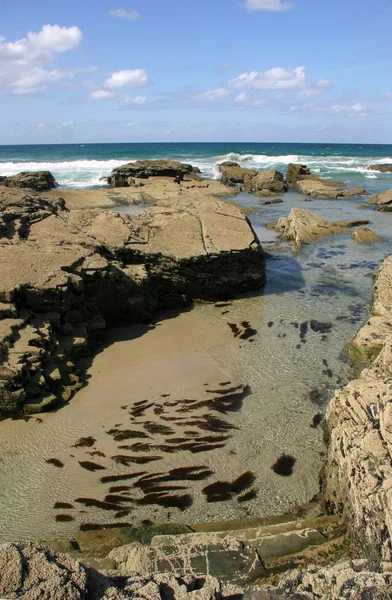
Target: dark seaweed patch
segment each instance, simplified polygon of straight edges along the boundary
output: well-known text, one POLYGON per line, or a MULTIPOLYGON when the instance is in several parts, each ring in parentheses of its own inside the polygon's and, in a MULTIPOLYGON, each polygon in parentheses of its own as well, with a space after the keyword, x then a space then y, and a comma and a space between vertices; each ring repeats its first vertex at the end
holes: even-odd
POLYGON ((295 458, 291 456, 286 454, 282 454, 275 462, 271 468, 276 474, 283 476, 291 476, 293 472, 293 469, 296 462, 295 458))
POLYGON ((308 322, 302 322, 300 326, 300 338, 303 343, 306 341, 306 335, 308 331, 308 322))
POLYGON ((233 496, 243 492, 253 484, 255 480, 255 476, 253 472, 249 471, 240 476, 232 482, 222 481, 217 481, 205 487, 202 491, 207 497, 207 502, 218 502, 230 500, 233 496))
POLYGON ((83 437, 78 440, 74 445, 73 447, 77 447, 75 448, 82 447, 91 447, 95 445, 96 439, 90 436, 88 437, 83 437))
POLYGON ((149 433, 153 434, 172 435, 174 432, 170 427, 163 425, 159 423, 151 422, 144 422, 144 427, 149 433))
POLYGON ((59 522, 69 522, 74 521, 74 517, 68 514, 59 514, 55 516, 55 520, 59 522))
POLYGON ((323 417, 321 413, 316 413, 313 417, 311 427, 313 428, 317 428, 320 424, 323 418, 323 417))
POLYGON ((111 504, 120 504, 132 502, 135 501, 131 498, 128 498, 124 496, 121 496, 113 494, 109 494, 105 496, 104 501, 105 502, 111 504))
POLYGON ((239 333, 240 335, 240 330, 238 326, 234 323, 229 323, 228 321, 228 326, 229 326, 234 336, 234 337, 238 337, 239 333))
POLYGON ((322 333, 325 334, 330 332, 332 328, 332 323, 328 322, 320 322, 316 320, 311 320, 310 322, 310 326, 313 331, 318 333, 322 333))
POLYGON ((161 459, 163 457, 157 456, 144 456, 130 457, 122 455, 112 456, 112 458, 114 461, 125 466, 129 466, 133 464, 145 464, 156 461, 161 459))
POLYGON ((248 340, 248 339, 253 337, 258 333, 256 329, 249 327, 247 327, 244 331, 239 337, 243 340, 248 340))
POLYGON ((90 461, 79 461, 80 466, 85 469, 91 471, 104 470, 107 468, 106 467, 90 461))
POLYGON ((139 431, 131 430, 125 430, 113 429, 107 432, 110 435, 112 435, 115 441, 121 441, 129 439, 136 439, 147 438, 151 437, 149 436, 143 432, 139 431))
POLYGON ((251 490, 242 496, 238 498, 238 502, 243 503, 241 502, 246 502, 256 498, 257 496, 257 490, 253 489, 251 490))
POLYGON ((106 456, 103 452, 99 451, 91 451, 93 452, 88 452, 89 455, 93 457, 96 456, 102 457, 106 457, 106 456))
POLYGON ((159 505, 168 508, 174 507, 184 511, 192 505, 193 501, 192 497, 188 494, 180 496, 171 496, 163 494, 148 494, 143 498, 137 501, 139 505, 159 505))
POLYGON ((133 527, 133 524, 129 523, 122 523, 100 524, 88 523, 84 523, 80 525, 80 530, 83 531, 94 531, 99 530, 112 529, 126 527, 133 527))
POLYGON ((73 509, 74 507, 72 504, 64 502, 56 502, 54 506, 54 509, 73 509))
POLYGON ((130 414, 135 418, 137 418, 141 416, 144 416, 146 411, 150 408, 154 406, 154 403, 149 403, 151 404, 147 404, 137 407, 136 407, 130 411, 130 414))
POLYGON ((267 322, 269 323, 267 324, 270 329, 274 324, 274 322, 270 321, 271 322, 267 322))
POLYGON ((130 486, 114 486, 109 489, 109 493, 117 493, 125 491, 128 491, 130 488, 130 486))
POLYGON ((114 483, 120 481, 125 481, 129 479, 133 479, 137 477, 145 475, 147 473, 144 471, 142 472, 138 472, 129 474, 115 475, 105 476, 100 479, 101 483, 114 483))
POLYGON ((53 458, 49 459, 48 458, 45 462, 49 464, 53 465, 59 468, 60 468, 64 467, 64 463, 57 459, 53 458))
POLYGON ((82 504, 87 507, 92 507, 110 511, 111 510, 118 511, 119 506, 115 503, 111 503, 90 498, 78 498, 74 500, 76 501, 75 502, 82 504))
POLYGON ((122 445, 118 446, 119 449, 128 450, 128 451, 137 452, 147 452, 149 451, 154 447, 150 444, 146 444, 139 442, 136 443, 131 445, 132 446, 126 445, 122 445))

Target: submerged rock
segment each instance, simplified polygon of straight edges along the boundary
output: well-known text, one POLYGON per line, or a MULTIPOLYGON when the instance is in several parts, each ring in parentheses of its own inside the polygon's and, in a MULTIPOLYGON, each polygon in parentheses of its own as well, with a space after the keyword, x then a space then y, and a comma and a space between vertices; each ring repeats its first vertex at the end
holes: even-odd
POLYGON ((372 197, 367 201, 371 204, 384 205, 388 205, 392 204, 392 188, 391 188, 372 197))
POLYGON ((373 243, 382 241, 380 237, 368 228, 358 227, 351 233, 351 237, 356 241, 360 243, 373 243))
POLYGON ((297 208, 293 208, 287 217, 281 217, 274 227, 282 239, 289 241, 293 241, 298 249, 303 244, 308 244, 321 238, 333 234, 347 233, 350 227, 366 224, 369 221, 361 221, 329 222, 322 217, 304 209, 297 208))
POLYGON ((3 182, 4 185, 8 187, 25 188, 29 188, 38 191, 46 191, 56 187, 56 183, 52 174, 48 171, 39 171, 37 172, 22 172, 14 176, 6 177, 3 182))
POLYGON ((373 171, 377 171, 383 173, 392 172, 392 163, 388 163, 384 164, 377 164, 366 166, 364 166, 365 169, 373 171))

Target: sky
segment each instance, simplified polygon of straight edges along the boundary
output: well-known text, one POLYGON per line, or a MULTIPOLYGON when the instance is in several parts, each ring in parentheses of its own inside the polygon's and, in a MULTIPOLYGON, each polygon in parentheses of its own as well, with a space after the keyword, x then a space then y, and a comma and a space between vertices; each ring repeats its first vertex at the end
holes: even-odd
POLYGON ((392 143, 392 0, 212 0, 4 0, 0 0, 0 144, 210 141, 392 143))

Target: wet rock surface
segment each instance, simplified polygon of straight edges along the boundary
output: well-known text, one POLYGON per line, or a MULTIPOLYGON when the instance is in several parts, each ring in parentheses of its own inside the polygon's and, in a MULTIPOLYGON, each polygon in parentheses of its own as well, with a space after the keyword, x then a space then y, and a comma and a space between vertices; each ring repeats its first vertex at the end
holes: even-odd
POLYGON ((39 191, 46 191, 55 188, 56 184, 54 177, 49 171, 40 171, 36 172, 22 172, 14 176, 5 177, 1 183, 7 187, 14 188, 27 188, 39 191))
POLYGON ((372 364, 362 372, 361 376, 336 393, 328 407, 326 419, 330 435, 330 441, 324 479, 326 508, 331 512, 345 514, 350 523, 355 555, 387 561, 392 561, 391 533, 392 447, 392 387, 391 383, 392 367, 391 304, 392 292, 392 258, 388 257, 380 269, 375 279, 375 299, 372 311, 374 315, 356 337, 354 343, 358 351, 365 356, 377 356, 372 364))
POLYGON ((371 204, 381 205, 382 207, 386 207, 392 204, 392 188, 391 188, 372 197, 367 201, 371 204))
POLYGON ((0 415, 24 411, 30 414, 49 409, 59 401, 67 402, 84 383, 74 364, 76 359, 89 354, 99 341, 107 325, 148 321, 158 306, 181 306, 196 298, 207 298, 260 287, 264 282, 264 256, 259 243, 247 220, 236 206, 213 198, 172 203, 165 201, 137 216, 94 210, 67 211, 60 199, 51 200, 21 191, 0 188, 0 258, 2 265, 0 288, 0 415))
POLYGON ((225 161, 219 165, 219 169, 222 174, 222 182, 227 185, 232 186, 240 183, 244 183, 244 179, 249 177, 253 178, 256 174, 256 171, 242 167, 235 162, 231 161, 225 161))

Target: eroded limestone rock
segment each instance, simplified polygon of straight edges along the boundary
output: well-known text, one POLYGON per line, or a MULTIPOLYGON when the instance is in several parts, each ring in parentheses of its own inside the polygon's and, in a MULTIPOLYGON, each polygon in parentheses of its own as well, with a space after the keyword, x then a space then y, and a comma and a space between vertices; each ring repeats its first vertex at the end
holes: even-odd
POLYGON ((392 188, 391 188, 372 197, 367 201, 371 204, 381 205, 384 207, 388 205, 392 204, 392 188))
POLYGON ((3 184, 8 187, 25 188, 29 188, 38 191, 46 191, 55 188, 56 184, 54 177, 49 171, 39 171, 37 172, 22 172, 14 176, 9 176, 4 179, 3 184))
POLYGON ((138 161, 115 168, 108 179, 108 182, 111 187, 128 187, 135 184, 135 178, 143 179, 160 176, 165 177, 179 177, 181 180, 186 174, 188 177, 196 177, 200 170, 189 164, 185 164, 178 161, 165 160, 150 160, 138 161))

